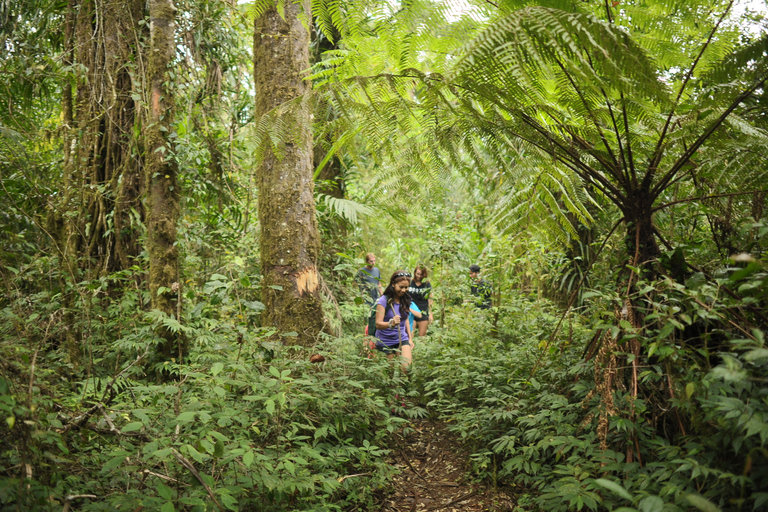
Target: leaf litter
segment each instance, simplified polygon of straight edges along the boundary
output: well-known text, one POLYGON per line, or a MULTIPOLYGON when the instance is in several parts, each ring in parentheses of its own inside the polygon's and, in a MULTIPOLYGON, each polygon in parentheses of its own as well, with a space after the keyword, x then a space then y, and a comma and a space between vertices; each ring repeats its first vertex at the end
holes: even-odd
POLYGON ((428 419, 418 419, 412 421, 405 434, 399 434, 394 437, 389 462, 400 470, 392 479, 390 490, 382 499, 380 511, 385 512, 429 512, 433 511, 448 512, 503 512, 514 510, 514 499, 502 488, 495 488, 473 480, 469 465, 469 458, 457 437, 450 433, 442 422, 428 419))

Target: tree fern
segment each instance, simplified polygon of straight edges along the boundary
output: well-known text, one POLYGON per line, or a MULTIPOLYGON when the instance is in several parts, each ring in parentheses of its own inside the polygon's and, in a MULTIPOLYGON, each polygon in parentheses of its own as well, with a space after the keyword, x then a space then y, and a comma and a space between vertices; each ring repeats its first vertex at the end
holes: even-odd
POLYGON ((340 217, 352 224, 357 224, 359 220, 359 216, 363 216, 370 215, 374 210, 370 207, 352 200, 342 198, 338 198, 325 194, 320 194, 318 197, 318 209, 327 208, 330 213, 340 217))

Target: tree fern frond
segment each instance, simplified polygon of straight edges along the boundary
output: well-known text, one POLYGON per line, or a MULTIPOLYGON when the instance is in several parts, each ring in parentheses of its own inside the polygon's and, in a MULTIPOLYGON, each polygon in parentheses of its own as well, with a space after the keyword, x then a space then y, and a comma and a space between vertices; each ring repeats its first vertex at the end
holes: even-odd
POLYGON ((324 194, 318 195, 319 203, 325 205, 332 214, 340 217, 352 224, 357 224, 359 220, 359 216, 365 216, 373 213, 373 209, 365 205, 349 199, 339 198, 324 194))

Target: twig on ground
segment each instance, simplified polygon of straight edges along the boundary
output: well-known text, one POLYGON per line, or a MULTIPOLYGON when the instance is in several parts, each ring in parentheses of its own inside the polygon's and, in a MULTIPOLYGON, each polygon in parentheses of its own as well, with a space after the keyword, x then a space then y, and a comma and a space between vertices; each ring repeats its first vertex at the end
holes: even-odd
POLYGON ((202 478, 200 474, 196 469, 193 464, 176 450, 177 449, 171 448, 172 452, 178 461, 200 482, 216 505, 220 510, 224 510, 217 500, 214 493, 208 485, 202 478))
POLYGON ((346 479, 356 477, 363 476, 367 476, 371 474, 369 473, 359 473, 361 474, 356 474, 348 475, 341 477, 337 478, 338 483, 343 483, 346 479))
POLYGON ((143 473, 157 477, 162 479, 168 481, 181 484, 185 486, 187 486, 190 484, 187 484, 171 477, 158 473, 148 470, 150 469, 144 469, 143 473))

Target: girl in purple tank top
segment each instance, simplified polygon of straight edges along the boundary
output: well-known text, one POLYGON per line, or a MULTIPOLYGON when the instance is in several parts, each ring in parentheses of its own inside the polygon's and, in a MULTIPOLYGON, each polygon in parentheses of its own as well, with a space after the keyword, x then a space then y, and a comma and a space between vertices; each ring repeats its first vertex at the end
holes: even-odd
POLYGON ((412 360, 411 331, 407 321, 411 300, 410 296, 407 291, 410 282, 411 274, 405 271, 397 271, 391 276, 389 284, 376 304, 376 327, 377 349, 387 354, 389 359, 394 359, 395 353, 400 353, 403 359, 402 369, 405 373, 412 360))

